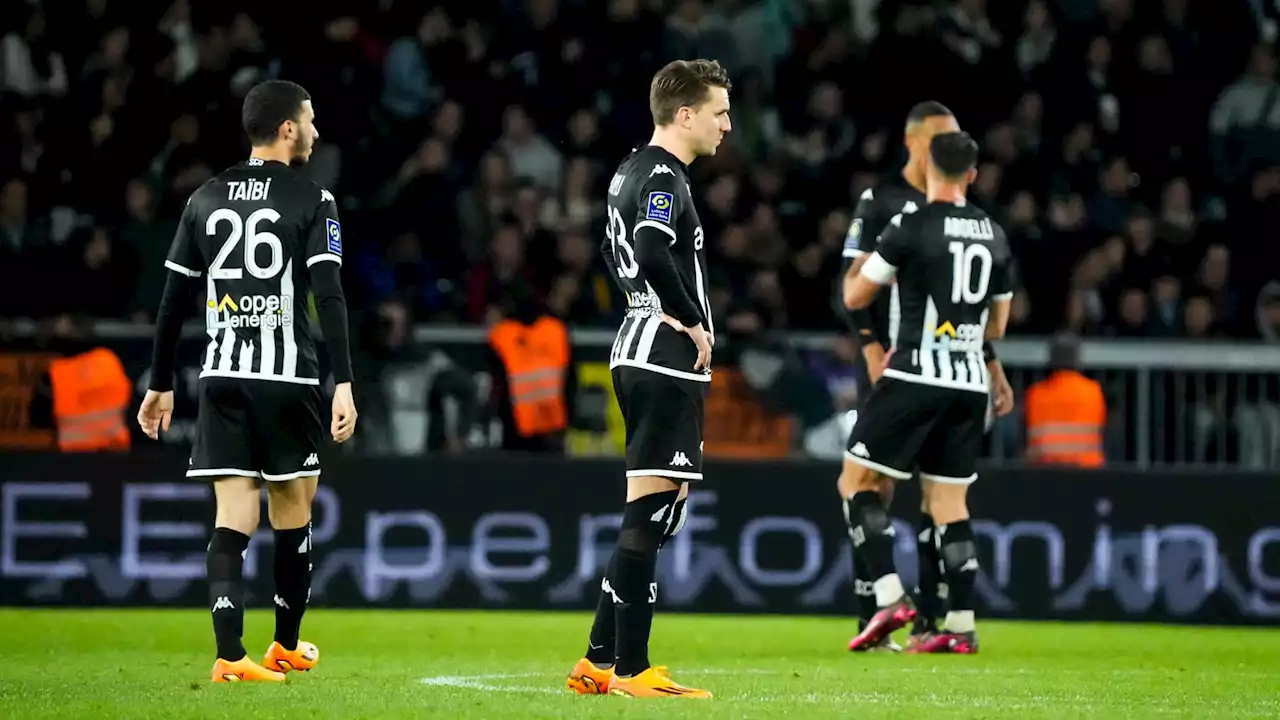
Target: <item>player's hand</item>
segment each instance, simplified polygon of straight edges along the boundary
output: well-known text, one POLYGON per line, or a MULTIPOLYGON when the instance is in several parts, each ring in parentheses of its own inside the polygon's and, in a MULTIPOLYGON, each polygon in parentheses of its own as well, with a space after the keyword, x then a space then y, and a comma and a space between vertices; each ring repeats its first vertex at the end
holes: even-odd
POLYGON ((879 381, 893 354, 893 350, 886 352, 878 342, 869 342, 863 348, 863 354, 870 382, 873 386, 879 381))
POLYGON ((146 436, 152 439, 157 439, 160 430, 167 432, 170 428, 172 413, 174 406, 174 395, 172 391, 160 392, 153 390, 148 390, 142 402, 137 417, 139 425, 146 436))
POLYGON ((685 332, 690 336, 698 350, 698 358, 694 366, 694 371, 703 370, 709 370, 711 361, 712 349, 712 338, 700 322, 697 326, 686 328, 685 332))
POLYGON ((351 382, 336 384, 332 405, 331 435, 336 443, 343 443, 353 435, 356 424, 357 414, 352 394, 351 382))
POLYGON ((997 417, 1002 417, 1010 413, 1014 408, 1015 403, 1013 390, 1008 380, 1001 363, 997 360, 988 365, 990 380, 990 389, 992 396, 994 409, 997 417))

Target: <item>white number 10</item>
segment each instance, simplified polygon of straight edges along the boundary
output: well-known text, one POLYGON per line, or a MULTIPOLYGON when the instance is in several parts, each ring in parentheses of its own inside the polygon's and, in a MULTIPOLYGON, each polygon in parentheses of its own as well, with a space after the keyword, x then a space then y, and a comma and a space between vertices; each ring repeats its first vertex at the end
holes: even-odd
POLYGON ((217 234, 216 228, 220 222, 225 221, 231 225, 230 234, 210 266, 209 277, 214 280, 236 280, 244 277, 241 268, 223 268, 225 263, 243 235, 245 241, 243 266, 254 277, 260 279, 271 279, 280 272, 284 264, 282 243, 278 236, 268 231, 258 231, 257 226, 262 221, 275 222, 280 219, 280 214, 272 208, 262 208, 252 213, 244 221, 233 209, 221 208, 214 211, 208 218, 205 231, 210 237, 217 234), (256 250, 261 245, 267 245, 271 254, 271 259, 266 268, 258 264, 256 250))
POLYGON ((955 303, 978 304, 984 301, 988 288, 992 267, 992 255, 986 245, 977 243, 967 245, 963 242, 953 241, 947 246, 953 258, 953 270, 951 302, 955 303), (979 261, 976 280, 976 287, 974 287, 973 267, 975 259, 979 261))

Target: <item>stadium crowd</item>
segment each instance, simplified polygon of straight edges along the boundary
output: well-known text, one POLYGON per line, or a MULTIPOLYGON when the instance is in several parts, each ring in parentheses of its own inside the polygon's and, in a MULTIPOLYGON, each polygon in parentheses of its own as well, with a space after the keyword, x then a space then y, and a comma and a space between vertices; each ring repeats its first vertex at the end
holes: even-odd
POLYGON ((384 0, 297 9, 276 3, 137 0, 9 0, 0 35, 0 318, 35 317, 63 329, 80 317, 150 319, 164 280, 163 259, 185 199, 203 181, 246 153, 238 119, 241 97, 259 79, 282 76, 305 85, 314 97, 321 143, 306 171, 340 197, 349 245, 345 275, 354 306, 422 321, 482 323, 511 295, 542 297, 553 312, 578 325, 611 325, 620 315, 619 298, 598 257, 604 186, 620 157, 648 138, 647 79, 666 60, 701 56, 718 58, 734 73, 733 132, 719 156, 696 164, 694 190, 711 243, 715 312, 732 331, 838 328, 831 293, 850 211, 861 191, 900 162, 902 114, 922 98, 944 101, 983 145, 984 158, 972 199, 997 215, 1011 233, 1021 272, 1012 333, 1073 329, 1089 335, 1280 338, 1280 287, 1270 263, 1250 260, 1280 221, 1280 91, 1274 46, 1277 14, 1273 3, 1106 0, 717 0, 504 0, 430 3, 384 0))

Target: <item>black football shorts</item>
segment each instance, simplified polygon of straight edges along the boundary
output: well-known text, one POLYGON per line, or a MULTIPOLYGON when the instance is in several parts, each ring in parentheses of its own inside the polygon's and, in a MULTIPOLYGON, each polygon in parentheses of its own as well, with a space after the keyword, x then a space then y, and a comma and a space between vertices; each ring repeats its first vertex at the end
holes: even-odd
POLYGON ((258 478, 268 481, 282 481, 321 474, 320 452, 325 435, 319 386, 251 379, 209 377, 199 380, 199 403, 196 430, 187 477, 208 478, 235 476, 258 478))
POLYGON ((710 383, 682 379, 631 366, 619 366, 612 370, 614 389, 626 426, 626 465, 628 477, 655 476, 668 478, 676 482, 700 481, 703 476, 702 441, 706 397, 710 383))
POLYGON ((845 459, 899 480, 910 479, 913 468, 918 468, 921 479, 950 484, 970 484, 977 479, 976 467, 988 414, 988 394, 966 390, 950 389, 884 377, 875 386, 851 429, 845 459))

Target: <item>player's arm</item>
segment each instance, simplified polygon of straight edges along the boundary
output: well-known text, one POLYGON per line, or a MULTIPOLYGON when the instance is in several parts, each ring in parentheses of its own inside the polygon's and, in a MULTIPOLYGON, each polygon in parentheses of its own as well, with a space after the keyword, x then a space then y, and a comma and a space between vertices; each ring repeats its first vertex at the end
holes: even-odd
POLYGON ((649 177, 642 186, 639 198, 641 205, 635 219, 633 233, 635 258, 647 281, 657 295, 664 313, 673 318, 686 328, 695 328, 703 323, 702 313, 697 303, 685 289, 680 277, 672 247, 677 242, 676 221, 679 215, 678 195, 675 175, 668 172, 649 177))
POLYGON ((335 384, 352 383, 353 375, 349 344, 348 313, 341 281, 342 254, 343 250, 340 224, 336 204, 332 196, 325 191, 309 229, 306 242, 307 265, 319 323, 325 341, 335 384))
POLYGON ((895 278, 899 268, 907 259, 905 235, 900 227, 904 216, 898 214, 892 218, 881 235, 877 249, 865 258, 856 274, 848 275, 844 279, 843 297, 845 306, 851 310, 865 309, 870 305, 880 288, 891 283, 895 278))
MULTIPOLYGON (((858 276, 862 265, 874 250, 877 238, 869 235, 864 231, 869 227, 879 227, 874 191, 869 188, 861 196, 846 236, 842 252, 842 258, 844 270, 841 295, 848 278, 858 276)), ((884 349, 880 339, 876 336, 871 312, 865 307, 853 310, 845 306, 844 317, 850 329, 859 340, 865 351, 871 345, 877 346, 882 357, 884 349)))
POLYGON ((194 239, 194 211, 189 201, 172 242, 165 264, 169 271, 156 315, 149 389, 160 393, 173 391, 175 355, 184 322, 193 302, 205 265, 194 239))
POLYGON ((617 286, 621 289, 619 282, 618 264, 614 252, 613 244, 607 236, 602 242, 600 250, 605 263, 608 269, 609 276, 617 286))
POLYGON ((1010 315, 1013 295, 1012 274, 1007 251, 1002 253, 1000 259, 993 264, 990 288, 989 313, 986 331, 986 337, 987 341, 1002 339, 1005 335, 1010 315))

